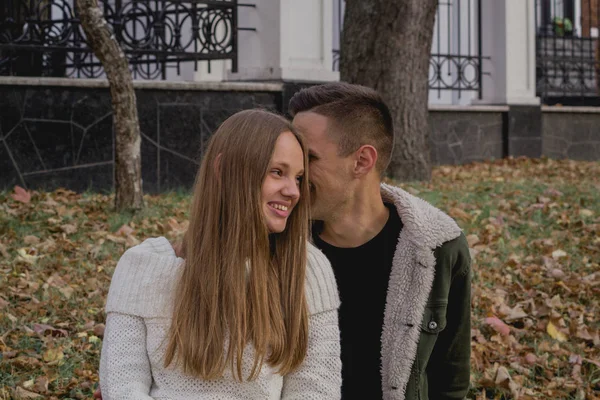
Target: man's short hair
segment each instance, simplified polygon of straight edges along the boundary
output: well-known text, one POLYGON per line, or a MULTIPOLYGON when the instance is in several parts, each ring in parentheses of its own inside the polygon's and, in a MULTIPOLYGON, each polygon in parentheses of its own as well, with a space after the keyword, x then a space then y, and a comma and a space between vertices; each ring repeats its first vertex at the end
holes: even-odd
POLYGON ((346 156, 357 150, 362 145, 371 145, 377 150, 378 158, 375 168, 383 175, 391 159, 394 138, 392 117, 388 107, 379 93, 368 87, 340 82, 336 82, 308 87, 297 92, 290 100, 288 110, 292 117, 301 112, 313 112, 329 118, 332 124, 331 132, 338 141, 339 152, 340 156, 346 156))

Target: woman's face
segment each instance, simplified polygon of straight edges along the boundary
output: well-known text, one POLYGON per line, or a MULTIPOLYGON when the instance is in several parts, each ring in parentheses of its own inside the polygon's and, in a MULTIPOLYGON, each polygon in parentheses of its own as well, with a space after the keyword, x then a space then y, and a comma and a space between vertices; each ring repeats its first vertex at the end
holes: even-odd
POLYGON ((291 132, 287 131, 280 134, 276 142, 274 150, 267 173, 262 185, 262 192, 261 200, 267 226, 270 233, 279 233, 285 230, 287 220, 294 207, 298 202, 300 195, 299 187, 304 174, 303 153, 300 144, 296 138, 291 132))

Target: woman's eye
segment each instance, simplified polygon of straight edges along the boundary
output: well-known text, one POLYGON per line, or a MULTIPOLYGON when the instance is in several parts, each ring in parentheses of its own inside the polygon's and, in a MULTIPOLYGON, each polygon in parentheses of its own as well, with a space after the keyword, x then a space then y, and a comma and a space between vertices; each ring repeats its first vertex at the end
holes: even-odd
POLYGON ((302 176, 297 176, 296 179, 298 184, 300 184, 302 181, 304 177, 302 176))
POLYGON ((278 169, 273 169, 272 172, 273 173, 277 175, 277 176, 281 176, 282 175, 282 171, 278 169))

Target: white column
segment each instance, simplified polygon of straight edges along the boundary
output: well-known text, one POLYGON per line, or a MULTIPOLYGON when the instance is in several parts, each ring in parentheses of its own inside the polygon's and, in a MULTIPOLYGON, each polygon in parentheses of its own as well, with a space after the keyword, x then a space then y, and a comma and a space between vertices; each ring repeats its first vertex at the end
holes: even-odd
POLYGON ((238 73, 227 73, 228 80, 275 80, 298 81, 332 81, 339 80, 339 73, 332 70, 332 19, 333 7, 332 0, 255 0, 256 8, 238 7, 238 26, 248 28, 255 28, 256 31, 238 31, 238 73))
POLYGON ((482 76, 482 99, 473 103, 497 104, 534 105, 540 104, 540 99, 536 95, 535 34, 535 0, 482 0, 482 48, 485 56, 490 56, 489 60, 483 60, 483 72, 490 72, 491 76, 482 76))

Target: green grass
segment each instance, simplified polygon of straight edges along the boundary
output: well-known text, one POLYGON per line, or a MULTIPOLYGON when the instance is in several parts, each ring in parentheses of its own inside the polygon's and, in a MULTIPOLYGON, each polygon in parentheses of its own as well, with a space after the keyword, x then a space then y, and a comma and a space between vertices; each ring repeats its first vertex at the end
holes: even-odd
MULTIPOLYGON (((589 360, 600 360, 600 344, 576 334, 584 326, 592 337, 600 332, 599 274, 600 245, 600 163, 542 160, 509 160, 436 168, 431 182, 399 185, 452 215, 470 238, 473 253, 472 322, 473 332, 471 398, 513 398, 507 386, 494 384, 498 367, 507 368, 522 398, 576 399, 583 395, 600 397, 600 368, 589 360), (499 336, 484 320, 495 315, 510 325, 510 337, 499 336), (559 342, 545 331, 550 320, 566 335, 567 341, 559 342), (527 316, 511 322, 506 317, 506 308, 523 307, 527 316), (582 356, 580 380, 574 378, 570 356, 582 356), (523 359, 529 352, 538 358, 534 365, 527 364, 523 359), (560 269, 564 275, 559 280, 549 275, 550 269, 560 269), (561 305, 550 305, 557 295, 561 305), (567 255, 560 257, 556 250, 563 250, 567 255), (553 388, 551 382, 557 380, 560 384, 553 388)), ((80 194, 58 189, 53 192, 33 192, 29 205, 14 201, 9 192, 0 192, 0 246, 8 256, 0 255, 0 399, 13 397, 18 386, 34 392, 31 381, 44 376, 49 382, 47 391, 37 391, 45 398, 89 398, 97 383, 101 340, 93 331, 104 323, 103 308, 112 273, 121 254, 129 247, 149 237, 164 236, 172 240, 182 236, 189 213, 190 192, 182 190, 155 196, 145 196, 146 208, 136 213, 114 213, 112 195, 87 192, 80 194), (45 324, 65 331, 67 336, 35 333, 33 324, 45 324), (48 350, 58 349, 64 356, 60 361, 48 361, 48 350), (123 224, 134 230, 129 237, 117 235, 123 224), (67 233, 65 225, 75 225, 75 231, 67 233)))

